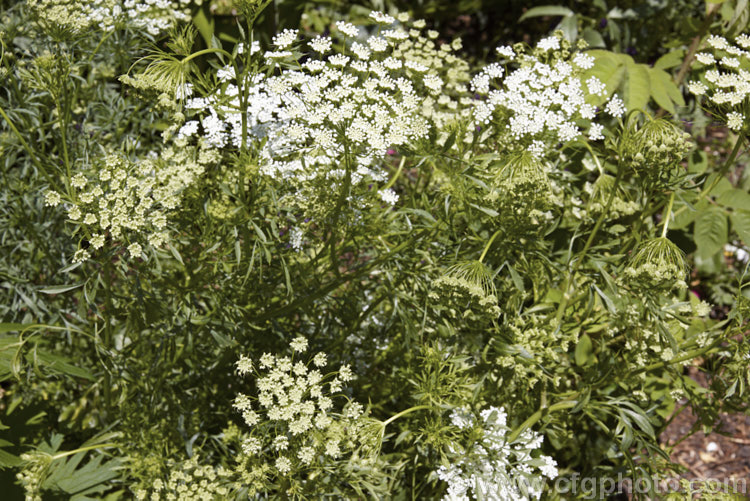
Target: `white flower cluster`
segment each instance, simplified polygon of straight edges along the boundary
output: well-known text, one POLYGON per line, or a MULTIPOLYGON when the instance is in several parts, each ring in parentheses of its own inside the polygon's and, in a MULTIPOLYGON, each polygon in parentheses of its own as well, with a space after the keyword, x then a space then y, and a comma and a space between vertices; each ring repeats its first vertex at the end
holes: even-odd
MULTIPOLYGON (((257 397, 239 393, 233 405, 242 414, 244 422, 252 430, 244 438, 241 445, 243 454, 240 471, 245 483, 250 486, 256 480, 258 468, 266 469, 271 465, 271 472, 279 476, 285 476, 342 458, 362 443, 363 430, 367 424, 362 404, 349 401, 340 412, 335 411, 334 398, 340 395, 344 384, 354 378, 349 365, 342 365, 331 379, 331 374, 324 376, 321 371, 328 363, 325 353, 318 353, 312 359, 312 368, 301 361, 294 361, 293 357, 264 354, 256 363, 244 356, 237 363, 238 372, 243 375, 253 372, 256 377, 257 397)), ((300 336, 291 342, 290 347, 294 352, 301 353, 307 350, 307 340, 300 336)))
POLYGON ((118 0, 92 0, 84 2, 73 0, 27 0, 27 4, 37 13, 44 22, 70 30, 75 33, 81 33, 95 27, 104 31, 113 31, 116 27, 125 25, 138 30, 143 30, 154 36, 166 31, 177 22, 190 20, 190 0, 126 0, 122 2, 118 0))
POLYGON ((455 462, 449 466, 441 466, 437 471, 438 478, 448 483, 447 492, 443 499, 447 501, 467 501, 472 498, 499 501, 527 501, 540 498, 544 481, 543 476, 553 480, 558 474, 555 461, 547 456, 534 454, 540 447, 544 437, 530 430, 526 430, 510 444, 507 437, 510 431, 506 424, 507 416, 503 408, 490 407, 481 411, 479 423, 471 412, 466 409, 454 409, 451 415, 453 425, 461 429, 481 428, 482 436, 472 447, 461 453, 455 450, 454 456, 455 462))
POLYGON ((712 35, 708 38, 707 42, 710 48, 696 55, 696 59, 705 70, 702 81, 696 80, 688 82, 688 90, 696 96, 706 95, 708 100, 722 110, 728 126, 733 130, 737 131, 741 130, 748 119, 745 103, 750 95, 750 72, 748 68, 750 61, 750 36, 743 34, 734 39, 736 45, 732 45, 724 37, 712 35))
MULTIPOLYGON (((502 65, 493 62, 472 79, 472 90, 487 98, 478 102, 474 111, 476 125, 485 126, 491 123, 496 112, 502 110, 510 113, 510 117, 502 125, 514 141, 518 141, 529 150, 540 156, 551 145, 578 139, 582 133, 576 122, 582 118, 593 122, 588 131, 589 140, 602 139, 602 126, 593 121, 596 115, 596 108, 586 100, 588 95, 602 95, 605 90, 604 84, 595 77, 588 78, 585 85, 579 78, 583 71, 592 67, 594 58, 582 53, 577 53, 571 58, 558 57, 558 53, 546 54, 550 51, 559 50, 561 41, 556 35, 540 41, 532 55, 517 54, 504 47, 498 48, 498 53, 512 61, 517 60, 521 65, 502 78, 505 71, 502 65), (496 90, 491 88, 493 80, 500 84, 496 90)), ((607 104, 604 110, 613 117, 620 117, 625 110, 622 100, 615 94, 607 104)))
MULTIPOLYGON (((267 64, 280 66, 273 76, 254 75, 239 83, 232 67, 221 69, 218 74, 222 84, 217 92, 206 97, 187 100, 186 107, 198 115, 198 120, 187 121, 178 134, 182 138, 202 137, 216 147, 240 147, 243 143, 243 111, 251 143, 260 143, 260 174, 283 184, 287 196, 281 200, 291 207, 299 209, 330 206, 342 190, 347 190, 347 203, 359 210, 378 205, 381 199, 389 204, 397 202, 395 193, 367 189, 368 184, 384 182, 388 171, 382 167, 389 151, 410 145, 427 136, 430 131, 469 110, 470 101, 466 84, 469 79, 468 66, 451 53, 461 47, 459 41, 437 47, 431 35, 423 36, 418 26, 424 27, 424 22, 414 21, 407 33, 403 25, 377 32, 366 38, 359 38, 360 30, 349 23, 338 22, 334 34, 349 44, 346 53, 331 53, 332 38, 318 37, 306 43, 312 58, 300 63, 293 61, 291 49, 297 43, 298 31, 288 29, 274 37, 274 50, 264 54, 267 64), (238 83, 249 93, 247 109, 241 111, 238 83)), ((373 19, 382 24, 394 22, 390 16, 373 12, 373 19)))
POLYGON ((163 501, 209 501, 219 499, 227 499, 230 493, 232 472, 221 466, 216 467, 204 465, 199 465, 199 456, 195 455, 189 459, 178 463, 170 462, 170 473, 166 482, 159 478, 155 479, 147 488, 134 488, 134 495, 136 500, 163 501))
MULTIPOLYGON (((133 162, 122 156, 115 154, 106 155, 100 162, 93 176, 77 173, 71 180, 71 198, 65 197, 54 191, 48 191, 45 196, 46 205, 55 206, 65 202, 69 219, 82 227, 92 250, 98 250, 104 246, 107 236, 116 241, 124 239, 131 242, 127 249, 131 258, 140 257, 143 248, 136 240, 145 240, 154 247, 162 246, 167 240, 167 214, 179 206, 183 191, 203 173, 206 165, 216 159, 209 151, 187 146, 184 141, 178 140, 159 155, 133 162)), ((74 256, 74 262, 84 261, 92 255, 88 249, 79 249, 74 256)))

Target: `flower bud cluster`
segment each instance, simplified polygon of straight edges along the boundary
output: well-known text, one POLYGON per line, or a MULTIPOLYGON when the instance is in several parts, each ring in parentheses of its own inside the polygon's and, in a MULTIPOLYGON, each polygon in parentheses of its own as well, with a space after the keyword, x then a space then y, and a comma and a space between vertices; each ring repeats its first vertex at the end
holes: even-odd
POLYGON ((463 499, 469 499, 469 493, 476 499, 489 499, 523 501, 540 499, 544 478, 555 479, 558 473, 555 460, 550 457, 541 455, 537 452, 544 438, 537 433, 527 429, 511 442, 508 438, 511 430, 507 425, 507 414, 503 408, 490 407, 481 411, 478 419, 466 408, 453 409, 451 416, 452 424, 460 430, 468 432, 479 430, 481 437, 468 447, 464 449, 458 446, 452 448, 447 458, 452 462, 447 466, 441 466, 437 471, 438 478, 448 483, 447 492, 443 499, 447 501, 463 499))
MULTIPOLYGON (((101 249, 108 239, 131 242, 127 249, 131 258, 141 257, 142 244, 147 242, 154 247, 162 246, 168 239, 167 226, 167 215, 179 207, 184 190, 203 173, 206 165, 216 159, 208 150, 187 146, 184 141, 178 141, 173 145, 164 149, 160 155, 133 161, 119 154, 108 154, 96 162, 93 172, 75 174, 70 181, 70 195, 63 195, 55 191, 48 191, 45 196, 45 205, 54 206, 64 203, 70 221, 80 226, 94 251, 101 249)), ((84 261, 92 255, 89 249, 79 249, 73 261, 84 261)))
POLYGON ((637 172, 649 176, 660 177, 676 166, 693 146, 690 136, 667 119, 647 119, 641 126, 634 120, 630 121, 621 137, 623 161, 637 172))
POLYGON ((624 272, 624 280, 636 289, 659 290, 685 289, 687 285, 685 281, 687 269, 684 258, 684 252, 672 242, 665 237, 660 237, 643 242, 636 251, 624 272))
POLYGON ((134 492, 135 498, 139 501, 210 501, 218 499, 228 499, 230 491, 233 485, 230 480, 233 472, 221 466, 216 467, 199 464, 199 457, 195 455, 189 459, 178 463, 170 461, 168 465, 170 472, 167 481, 157 478, 146 488, 137 488, 134 492))
POLYGON ((442 297, 450 297, 456 305, 462 304, 476 307, 478 313, 490 319, 495 319, 500 315, 501 311, 498 305, 498 299, 491 272, 481 261, 469 261, 453 265, 447 269, 445 274, 433 281, 434 292, 430 295, 435 299, 442 297))

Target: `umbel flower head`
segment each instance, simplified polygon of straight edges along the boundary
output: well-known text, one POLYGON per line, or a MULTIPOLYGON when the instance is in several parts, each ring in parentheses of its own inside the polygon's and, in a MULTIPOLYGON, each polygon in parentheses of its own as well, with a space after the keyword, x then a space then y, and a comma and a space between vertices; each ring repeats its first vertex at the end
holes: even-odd
MULTIPOLYGON (((498 300, 495 286, 492 277, 492 272, 485 264, 478 260, 459 262, 453 265, 446 270, 445 274, 435 280, 432 285, 438 290, 447 294, 457 304, 466 307, 475 306, 482 315, 494 318, 500 315, 501 311, 498 305, 498 300)), ((433 298, 441 297, 437 294, 433 293, 433 298)))
MULTIPOLYGON (((498 48, 498 53, 509 62, 517 63, 520 67, 508 73, 502 64, 495 63, 488 65, 472 81, 472 91, 486 99, 478 101, 474 111, 474 120, 478 126, 494 128, 503 138, 508 145, 541 157, 560 142, 565 143, 582 138, 583 130, 578 126, 578 121, 591 121, 587 133, 590 140, 602 139, 602 126, 593 121, 596 116, 596 108, 586 100, 591 95, 602 95, 607 88, 595 77, 583 82, 580 77, 585 70, 593 66, 593 57, 579 52, 571 57, 569 44, 559 32, 550 37, 543 39, 530 54, 504 47, 498 48)), ((624 113, 624 108, 620 99, 615 94, 604 108, 607 114, 618 117, 624 113)))
POLYGON ((696 54, 696 67, 701 78, 688 82, 688 90, 696 96, 705 96, 710 110, 716 115, 724 120, 731 129, 737 132, 747 128, 750 123, 750 67, 750 36, 742 34, 734 39, 735 45, 731 44, 727 39, 721 36, 711 35, 707 40, 707 47, 702 51, 696 54))
POLYGON ((640 125, 637 119, 634 115, 626 126, 621 138, 623 161, 640 174, 658 176, 669 171, 681 161, 692 147, 690 136, 670 121, 666 119, 653 119, 649 117, 640 125))
POLYGON ((651 290, 657 289, 666 290, 686 288, 685 278, 687 270, 683 251, 666 237, 660 237, 645 241, 638 247, 624 272, 625 281, 634 287, 651 290))
POLYGON ((306 363, 294 358, 307 350, 307 340, 300 335, 290 343, 294 357, 265 354, 255 361, 243 355, 237 363, 237 369, 240 375, 254 374, 257 395, 238 394, 233 407, 241 413, 248 432, 240 435, 239 483, 248 489, 251 495, 271 492, 273 488, 270 479, 302 485, 314 472, 339 467, 344 463, 372 468, 378 446, 378 438, 362 405, 347 399, 342 393, 343 385, 355 377, 348 365, 342 365, 338 371, 324 375, 321 371, 329 364, 325 353, 319 353, 306 363), (343 406, 337 405, 336 400, 347 400, 343 406))
POLYGON ((542 436, 530 430, 526 430, 511 442, 509 436, 511 431, 507 425, 507 414, 503 408, 490 407, 481 411, 478 420, 469 409, 460 408, 454 409, 450 415, 453 426, 467 433, 478 432, 480 438, 465 449, 457 445, 449 448, 447 457, 450 462, 449 466, 441 466, 436 472, 439 479, 449 484, 443 501, 468 500, 471 493, 475 499, 488 499, 500 501, 528 501, 540 498, 545 478, 554 479, 558 473, 555 460, 538 452, 543 440, 542 436))
POLYGON ((263 74, 236 75, 232 65, 219 69, 217 89, 207 96, 188 100, 185 107, 198 117, 185 123, 177 136, 189 139, 202 137, 217 148, 257 148, 259 174, 264 181, 278 185, 281 205, 294 214, 303 214, 315 223, 341 212, 343 205, 357 213, 397 202, 391 193, 384 194, 376 187, 388 178, 388 150, 413 148, 435 131, 436 127, 469 110, 470 102, 467 89, 468 65, 460 62, 452 53, 461 44, 446 44, 438 48, 431 33, 423 34, 424 22, 407 20, 386 29, 386 23, 396 21, 389 16, 375 12, 372 19, 380 25, 370 34, 346 22, 337 22, 330 38, 323 35, 303 42, 296 30, 286 30, 273 38, 273 50, 255 55, 276 71, 263 74), (239 88, 250 94, 247 106, 242 110, 239 88), (295 59, 300 52, 307 53, 307 60, 295 59), (347 48, 338 52, 339 43, 347 48))

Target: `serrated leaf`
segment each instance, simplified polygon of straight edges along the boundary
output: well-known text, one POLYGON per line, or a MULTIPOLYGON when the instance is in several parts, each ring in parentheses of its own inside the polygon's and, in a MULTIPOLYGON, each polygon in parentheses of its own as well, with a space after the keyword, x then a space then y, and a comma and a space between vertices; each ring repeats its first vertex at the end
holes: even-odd
POLYGON ((574 12, 566 7, 551 5, 542 6, 534 7, 528 10, 519 18, 519 23, 529 18, 545 16, 573 16, 574 12))
POLYGON ((670 75, 665 71, 658 69, 652 69, 648 71, 650 82, 650 92, 651 96, 658 105, 673 115, 675 114, 675 108, 667 90, 667 87, 671 85, 674 86, 670 75))
POLYGON ((741 209, 750 211, 750 194, 743 190, 733 188, 722 193, 716 200, 720 205, 730 207, 734 209, 741 209))
POLYGON ((740 209, 734 211, 730 214, 730 218, 734 232, 739 236, 746 245, 750 243, 750 211, 740 209))
POLYGON ((728 238, 728 228, 727 217, 724 211, 717 207, 711 207, 701 212, 697 216, 695 223, 694 239, 698 249, 698 255, 704 259, 708 259, 722 249, 728 238))
POLYGON ((628 111, 639 109, 645 109, 650 97, 651 93, 649 70, 646 65, 627 62, 627 76, 625 82, 623 100, 628 111))
POLYGON ((685 56, 685 49, 677 49, 673 50, 662 56, 654 63, 653 68, 660 70, 664 70, 672 68, 679 66, 683 63, 685 56))

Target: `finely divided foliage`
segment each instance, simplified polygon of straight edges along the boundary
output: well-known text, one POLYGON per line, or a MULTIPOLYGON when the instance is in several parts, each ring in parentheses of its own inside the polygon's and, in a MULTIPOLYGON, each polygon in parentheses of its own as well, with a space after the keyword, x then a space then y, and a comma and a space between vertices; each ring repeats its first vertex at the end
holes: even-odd
POLYGON ((707 429, 721 409, 746 410, 748 374, 743 271, 728 262, 740 287, 722 312, 697 296, 695 273, 710 258, 727 269, 717 252, 728 240, 727 216, 738 238, 750 238, 748 195, 724 176, 739 158, 749 129, 750 37, 706 36, 687 86, 738 138, 723 166, 711 166, 681 122, 664 116, 651 101, 634 110, 637 77, 629 75, 623 92, 607 74, 606 59, 568 28, 538 37, 536 44, 499 45, 485 62, 468 58, 461 38, 448 38, 425 20, 391 10, 342 18, 321 7, 305 12, 302 25, 262 31, 280 19, 267 0, 237 0, 225 33, 206 17, 214 11, 182 1, 19 1, 0 20, 0 77, 12 76, 0 94, 0 166, 3 170, 0 253, 0 380, 3 384, 0 431, 0 469, 8 468, 29 501, 45 496, 153 500, 274 499, 485 499, 502 501, 565 499, 557 481, 622 473, 631 478, 664 478, 676 470, 658 437, 679 403, 691 404, 707 429), (712 389, 700 389, 684 375, 684 366, 705 360, 712 389))

